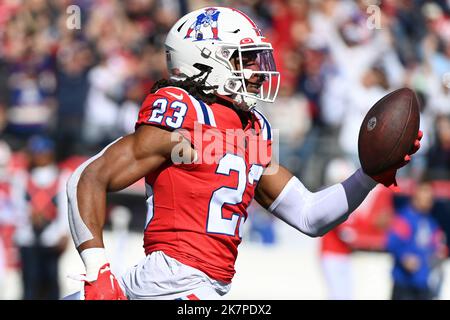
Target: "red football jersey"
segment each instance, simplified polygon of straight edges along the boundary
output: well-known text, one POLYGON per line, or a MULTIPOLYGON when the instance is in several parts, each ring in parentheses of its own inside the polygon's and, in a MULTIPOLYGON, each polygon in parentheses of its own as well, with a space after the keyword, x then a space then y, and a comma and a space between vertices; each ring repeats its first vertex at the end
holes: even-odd
POLYGON ((171 130, 180 130, 195 148, 199 157, 193 164, 169 164, 146 176, 148 212, 147 223, 144 234, 144 246, 146 254, 159 250, 185 264, 201 270, 213 279, 229 283, 234 275, 234 266, 237 255, 237 248, 241 241, 243 224, 247 218, 247 209, 254 196, 255 188, 265 168, 270 162, 272 133, 268 120, 255 109, 249 115, 244 129, 241 119, 233 109, 217 103, 209 105, 195 98, 182 89, 174 87, 167 87, 147 96, 141 108, 136 126, 144 124, 162 127, 171 130))

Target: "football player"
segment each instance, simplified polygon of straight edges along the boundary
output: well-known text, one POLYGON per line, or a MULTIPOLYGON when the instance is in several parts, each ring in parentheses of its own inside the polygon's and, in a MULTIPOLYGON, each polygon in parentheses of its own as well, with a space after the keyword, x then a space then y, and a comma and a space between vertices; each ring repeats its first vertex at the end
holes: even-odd
MULTIPOLYGON (((317 192, 311 192, 294 176, 271 159, 272 131, 268 120, 255 108, 258 101, 273 102, 276 97, 280 80, 272 55, 273 48, 252 20, 240 11, 231 8, 217 7, 214 12, 218 15, 214 34, 209 25, 199 31, 204 35, 200 38, 185 37, 192 25, 212 8, 199 9, 184 16, 172 27, 165 42, 170 79, 158 81, 141 106, 134 133, 118 139, 79 167, 68 182, 69 216, 72 236, 86 268, 83 299, 217 299, 228 292, 235 271, 234 266, 248 207, 253 198, 274 215, 300 231, 312 237, 321 236, 345 220, 378 182, 388 186, 395 182, 396 168, 375 177, 369 177, 360 169, 343 182, 317 192), (145 176, 147 192, 148 215, 144 236, 145 258, 118 278, 111 274, 103 243, 102 232, 105 221, 106 194, 125 188, 145 176)), ((405 161, 397 166, 402 167, 410 160, 406 154, 405 161)), ((413 153, 420 147, 418 140, 413 153)))

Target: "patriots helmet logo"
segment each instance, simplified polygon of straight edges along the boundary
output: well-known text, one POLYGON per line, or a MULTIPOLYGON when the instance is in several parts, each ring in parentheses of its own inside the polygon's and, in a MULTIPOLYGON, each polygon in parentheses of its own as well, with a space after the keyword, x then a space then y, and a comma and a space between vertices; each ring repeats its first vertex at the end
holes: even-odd
POLYGON ((194 39, 197 41, 212 39, 216 40, 220 40, 218 36, 218 23, 217 23, 220 12, 217 8, 212 7, 206 8, 203 12, 196 17, 196 21, 190 26, 184 38, 192 38, 192 34, 194 30, 194 39), (212 37, 205 38, 204 33, 209 30, 212 34, 212 37))

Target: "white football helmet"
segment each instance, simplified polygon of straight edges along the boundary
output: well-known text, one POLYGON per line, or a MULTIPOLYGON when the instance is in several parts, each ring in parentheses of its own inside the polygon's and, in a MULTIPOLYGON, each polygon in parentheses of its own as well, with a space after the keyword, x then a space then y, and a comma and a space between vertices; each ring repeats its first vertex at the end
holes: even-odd
MULTIPOLYGON (((262 34, 256 25, 247 15, 236 9, 223 7, 207 7, 192 12, 184 16, 176 22, 169 32, 165 42, 168 67, 171 78, 181 80, 205 72, 205 84, 209 86, 217 86, 214 92, 220 95, 229 96, 235 101, 236 105, 246 110, 252 109, 256 105, 256 101, 274 102, 278 92, 281 75, 277 72, 272 53, 273 47, 262 34), (259 93, 247 92, 246 81, 256 74, 258 74, 265 80, 259 89, 259 93), (258 71, 243 68, 243 56, 250 53, 255 59, 258 71), (240 70, 236 70, 230 61, 231 57, 235 57, 240 70)), ((201 76, 198 80, 203 80, 201 76)))

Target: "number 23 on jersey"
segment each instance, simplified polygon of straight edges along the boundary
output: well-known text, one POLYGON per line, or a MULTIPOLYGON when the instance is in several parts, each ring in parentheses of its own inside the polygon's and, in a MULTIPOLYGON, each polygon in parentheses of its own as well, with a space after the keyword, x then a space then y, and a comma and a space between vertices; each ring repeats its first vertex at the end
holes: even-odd
POLYGON ((246 219, 235 213, 231 218, 224 218, 222 212, 223 205, 228 204, 233 205, 241 203, 247 182, 252 183, 259 181, 263 171, 263 167, 259 165, 252 165, 249 175, 246 174, 246 165, 244 160, 242 157, 232 154, 227 153, 219 162, 215 173, 218 174, 229 176, 232 170, 238 173, 238 180, 237 187, 222 186, 213 192, 208 206, 207 225, 207 233, 224 234, 224 235, 235 236, 237 227, 239 222, 239 237, 242 237, 242 227, 246 219))

